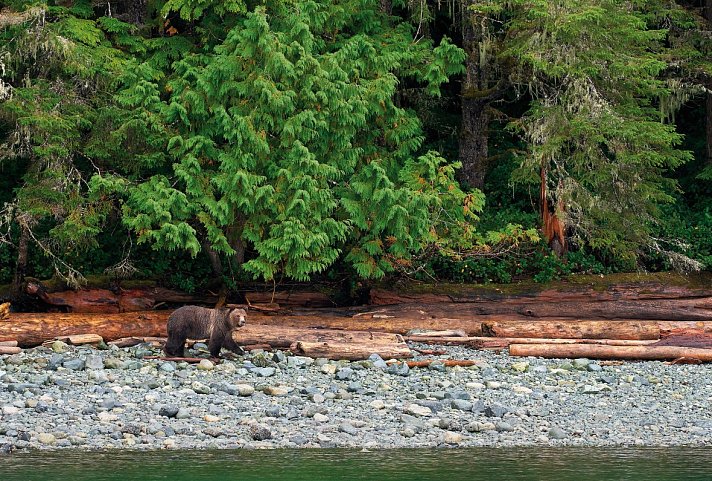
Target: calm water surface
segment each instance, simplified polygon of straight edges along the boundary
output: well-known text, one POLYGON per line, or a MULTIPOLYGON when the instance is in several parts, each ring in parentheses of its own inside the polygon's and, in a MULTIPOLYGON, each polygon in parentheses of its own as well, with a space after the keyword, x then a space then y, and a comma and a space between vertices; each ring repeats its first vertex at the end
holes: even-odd
POLYGON ((272 481, 367 480, 390 481, 567 480, 588 481, 611 480, 695 481, 712 480, 712 448, 675 448, 505 448, 380 450, 369 452, 346 450, 264 450, 127 452, 39 452, 14 454, 0 458, 0 480, 95 481, 143 480, 200 481, 272 481))

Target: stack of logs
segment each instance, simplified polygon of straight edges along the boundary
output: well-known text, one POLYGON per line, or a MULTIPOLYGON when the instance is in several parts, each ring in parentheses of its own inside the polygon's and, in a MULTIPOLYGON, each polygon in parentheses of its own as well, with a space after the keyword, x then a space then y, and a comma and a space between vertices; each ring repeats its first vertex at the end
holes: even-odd
MULTIPOLYGON (((638 281, 613 283, 602 287, 583 281, 546 289, 520 288, 515 292, 496 287, 456 286, 432 287, 424 294, 373 289, 370 305, 346 308, 327 307, 323 293, 312 299, 302 292, 288 308, 274 303, 291 298, 284 295, 259 300, 272 303, 264 309, 252 309, 248 315, 248 325, 234 333, 234 339, 241 345, 290 349, 296 353, 316 357, 360 359, 375 351, 385 358, 402 358, 412 356, 406 341, 465 345, 479 349, 509 349, 511 356, 582 357, 605 359, 666 359, 689 358, 701 361, 712 361, 712 283, 707 279, 693 282, 682 278, 673 283, 653 276, 642 276, 638 281), (428 336, 428 331, 451 330, 450 336, 428 336)), ((81 313, 81 302, 68 313, 11 313, 8 321, 0 321, 0 341, 16 341, 21 347, 37 345, 48 339, 83 333, 98 333, 107 341, 131 337, 139 339, 165 336, 168 311, 130 311, 126 306, 155 304, 151 301, 131 302, 126 299, 113 302, 124 312, 96 313, 98 295, 92 298, 92 313, 81 313)), ((72 296, 62 296, 64 303, 72 296)))

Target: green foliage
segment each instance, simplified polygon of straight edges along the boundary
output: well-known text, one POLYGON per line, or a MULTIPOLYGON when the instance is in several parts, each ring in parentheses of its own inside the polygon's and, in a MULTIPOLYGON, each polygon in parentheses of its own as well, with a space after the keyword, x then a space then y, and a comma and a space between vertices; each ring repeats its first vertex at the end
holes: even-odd
POLYGON ((219 252, 229 285, 250 277, 269 280, 318 278, 350 282, 349 293, 358 291, 358 278, 381 278, 391 273, 472 282, 510 282, 529 276, 541 282, 577 272, 602 273, 637 268, 710 267, 709 166, 705 166, 700 83, 712 74, 710 29, 686 3, 652 0, 621 2, 610 0, 490 0, 464 4, 427 2, 360 0, 219 1, 215 0, 163 0, 151 2, 142 26, 124 22, 129 15, 89 0, 67 2, 11 0, 0 14, 0 280, 11 279, 20 230, 32 233, 28 273, 44 278, 57 272, 71 280, 83 273, 138 273, 189 291, 204 289, 211 274, 206 248, 219 252), (489 131, 490 168, 486 180, 487 204, 481 192, 466 192, 455 182, 460 90, 466 59, 459 27, 469 21, 482 28, 476 56, 486 71, 510 84, 489 131), (538 185, 543 168, 550 200, 567 224, 571 250, 563 260, 553 256, 538 235, 538 185))
MULTIPOLYGON (((162 75, 156 72, 151 60, 125 73, 118 101, 132 112, 126 125, 160 138, 172 131, 167 147, 172 163, 168 169, 131 189, 124 208, 124 223, 138 235, 139 242, 149 242, 158 249, 185 249, 196 255, 204 238, 218 251, 231 256, 239 244, 247 244, 255 254, 242 266, 248 273, 270 280, 281 274, 300 281, 324 270, 343 255, 361 277, 380 277, 429 243, 448 242, 445 238, 467 240, 483 200, 477 193, 465 195, 454 182, 454 169, 435 153, 414 156, 424 140, 417 116, 393 102, 400 74, 411 77, 433 94, 448 76, 461 69, 462 52, 444 39, 436 49, 427 41, 413 43, 409 26, 381 16, 374 1, 297 2, 269 4, 236 18, 223 43, 172 63, 174 73, 164 82, 168 97, 161 98, 162 75)), ((148 147, 144 156, 158 155, 148 147)))
POLYGON ((646 1, 633 5, 612 0, 546 2, 519 0, 510 3, 509 34, 502 55, 519 66, 512 79, 534 98, 528 113, 517 123, 529 145, 529 154, 521 158, 521 166, 513 177, 520 182, 538 184, 541 170, 546 173, 547 190, 560 216, 572 232, 574 242, 597 251, 605 251, 626 262, 633 262, 657 247, 651 231, 660 217, 659 205, 672 202, 677 185, 669 176, 670 171, 691 159, 690 153, 679 149, 682 138, 673 125, 661 123, 658 104, 669 92, 669 84, 660 76, 667 67, 665 42, 667 30, 650 28, 646 21, 646 1))

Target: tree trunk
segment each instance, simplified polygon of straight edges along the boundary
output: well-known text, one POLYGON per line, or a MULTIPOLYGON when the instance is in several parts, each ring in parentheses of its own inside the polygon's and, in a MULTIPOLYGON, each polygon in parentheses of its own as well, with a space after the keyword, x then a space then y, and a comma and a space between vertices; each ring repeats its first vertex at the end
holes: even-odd
POLYGON ((459 156, 462 166, 458 173, 458 178, 460 182, 472 188, 483 190, 488 166, 488 128, 490 119, 489 108, 492 93, 488 88, 488 73, 486 69, 487 59, 482 59, 480 47, 483 37, 483 28, 480 18, 470 13, 464 13, 463 18, 463 45, 466 55, 465 63, 466 71, 463 81, 461 98, 462 122, 459 143, 459 156))
POLYGON ((127 18, 128 22, 137 25, 142 25, 146 23, 147 17, 147 0, 128 0, 129 2, 127 14, 127 18))
MULTIPOLYGON (((708 83, 707 87, 705 107, 706 121, 706 130, 705 128, 706 136, 706 164, 708 167, 712 167, 712 83, 708 83)), ((708 34, 712 36, 712 0, 706 0, 703 11, 703 15, 707 22, 708 34)))
POLYGON ((476 98, 468 97, 465 90, 462 99, 462 128, 460 138, 459 156, 462 166, 458 173, 458 180, 468 187, 483 190, 488 167, 488 133, 489 115, 487 110, 488 102, 476 98))
POLYGON ((202 248, 208 257, 210 261, 211 267, 212 272, 215 277, 221 277, 223 273, 223 269, 221 261, 218 252, 213 249, 209 241, 203 240, 201 244, 202 248))
POLYGON ((709 89, 706 93, 706 164, 708 167, 712 167, 712 85, 710 84, 709 89))
POLYGON ((509 355, 514 356, 556 358, 580 358, 603 359, 648 360, 672 360, 680 358, 691 358, 707 362, 712 361, 712 349, 706 349, 670 346, 615 346, 578 344, 570 345, 538 344, 512 344, 509 348, 509 355))
POLYGON ((20 236, 18 244, 18 252, 14 279, 13 283, 15 294, 20 294, 25 277, 27 267, 29 243, 30 236, 29 233, 29 228, 22 222, 20 222, 20 236))

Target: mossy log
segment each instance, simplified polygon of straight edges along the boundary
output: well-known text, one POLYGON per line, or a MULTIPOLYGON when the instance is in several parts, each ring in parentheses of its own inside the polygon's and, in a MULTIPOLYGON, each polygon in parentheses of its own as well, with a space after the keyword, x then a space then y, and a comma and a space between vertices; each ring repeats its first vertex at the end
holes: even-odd
POLYGON ((712 297, 712 272, 683 275, 674 273, 630 274, 613 274, 604 276, 592 275, 574 275, 563 280, 541 283, 530 281, 508 284, 463 284, 459 283, 417 284, 378 286, 370 290, 370 304, 382 305, 408 303, 467 302, 486 302, 516 300, 563 302, 656 299, 673 299, 687 297, 712 297))

